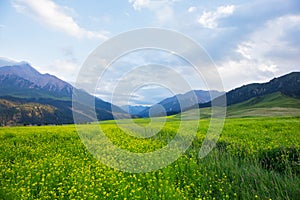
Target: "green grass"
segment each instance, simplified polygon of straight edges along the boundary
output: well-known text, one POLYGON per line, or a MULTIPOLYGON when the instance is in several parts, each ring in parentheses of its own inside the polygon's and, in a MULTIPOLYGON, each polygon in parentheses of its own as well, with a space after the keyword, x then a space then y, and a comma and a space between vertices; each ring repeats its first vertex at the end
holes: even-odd
MULTIPOLYGON (((0 128, 0 199, 155 199, 292 199, 297 199, 300 195, 300 132, 300 117, 260 117, 258 118, 234 118, 226 119, 224 129, 215 149, 205 159, 199 159, 198 154, 209 123, 208 119, 200 120, 197 135, 191 146, 177 161, 162 169, 152 172, 135 174, 123 172, 107 167, 98 161, 88 152, 78 136, 74 126, 20 127, 0 128)), ((147 152, 155 150, 167 144, 168 140, 167 135, 173 135, 179 124, 178 116, 168 117, 166 125, 160 133, 148 139, 137 139, 127 135, 119 129, 114 121, 102 122, 101 126, 107 135, 116 145, 134 152, 147 152)), ((150 122, 142 119, 135 119, 136 123, 146 126, 150 122)))

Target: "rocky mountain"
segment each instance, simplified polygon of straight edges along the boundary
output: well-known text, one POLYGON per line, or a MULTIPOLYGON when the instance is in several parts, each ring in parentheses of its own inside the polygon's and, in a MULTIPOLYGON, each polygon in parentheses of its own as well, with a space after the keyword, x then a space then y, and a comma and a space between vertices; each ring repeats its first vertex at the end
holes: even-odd
POLYGON ((26 62, 20 62, 10 66, 4 66, 0 67, 0 85, 1 83, 0 92, 1 96, 9 95, 7 96, 44 97, 69 98, 72 96, 72 91, 73 87, 66 82, 61 80, 54 76, 49 74, 41 74, 26 62))
MULTIPOLYGON (((112 108, 115 114, 120 118, 126 118, 130 116, 120 108, 98 98, 94 97, 83 91, 77 89, 68 83, 50 74, 42 74, 35 70, 28 62, 8 62, 4 60, 0 64, 0 122, 2 125, 11 124, 60 124, 73 123, 72 102, 72 95, 74 91, 79 95, 95 100, 95 109, 98 120, 102 120, 113 119, 112 108)), ((82 113, 81 123, 83 123, 95 120, 84 114, 87 110, 93 111, 93 109, 84 107, 84 111, 76 111, 82 113)))

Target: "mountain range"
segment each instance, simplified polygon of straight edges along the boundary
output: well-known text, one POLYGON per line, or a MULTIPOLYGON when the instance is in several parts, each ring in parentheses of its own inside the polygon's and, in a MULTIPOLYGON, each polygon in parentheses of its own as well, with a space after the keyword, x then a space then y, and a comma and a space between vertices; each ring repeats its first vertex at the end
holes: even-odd
POLYGON ((133 106, 131 105, 119 107, 108 102, 102 100, 74 87, 68 83, 50 74, 42 74, 35 69, 27 62, 14 62, 7 60, 0 59, 0 125, 41 124, 67 124, 74 123, 73 116, 74 111, 80 120, 75 122, 84 123, 95 121, 95 119, 90 117, 90 113, 95 110, 96 114, 97 120, 108 120, 113 119, 115 115, 119 118, 161 116, 178 114, 183 111, 201 108, 209 108, 213 101, 217 101, 225 94, 229 113, 234 111, 238 113, 247 108, 255 108, 262 105, 267 105, 280 107, 279 104, 296 108, 300 98, 300 72, 293 72, 277 78, 265 83, 255 83, 236 88, 228 92, 195 90, 182 94, 178 94, 172 97, 167 98, 151 106, 133 106), (80 110, 72 110, 72 95, 79 95, 87 99, 95 99, 95 109, 85 105, 79 105, 80 110), (283 102, 291 102, 288 104, 283 102))
MULTIPOLYGON (((75 93, 88 98, 95 98, 95 109, 98 120, 104 120, 113 119, 112 108, 115 114, 122 118, 128 118, 130 115, 118 107, 100 99, 92 96, 85 92, 77 89, 68 83, 50 74, 41 74, 26 62, 13 63, 2 61, 0 69, 0 121, 1 125, 16 124, 65 124, 74 123, 72 109, 72 94, 75 93)), ((94 108, 85 108, 85 111, 78 111, 82 115, 80 123, 84 123, 94 121, 84 113, 94 108)))

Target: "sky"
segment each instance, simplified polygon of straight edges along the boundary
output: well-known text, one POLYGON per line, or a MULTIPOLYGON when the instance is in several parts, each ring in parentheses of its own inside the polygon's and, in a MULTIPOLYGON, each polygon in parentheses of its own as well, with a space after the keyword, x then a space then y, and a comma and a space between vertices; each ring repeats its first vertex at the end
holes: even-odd
MULTIPOLYGON (((75 83, 79 72, 83 64, 91 53, 104 42, 122 33, 136 29, 148 27, 162 28, 176 31, 187 36, 198 43, 207 53, 215 65, 223 83, 223 89, 228 91, 242 85, 254 82, 264 82, 293 71, 300 71, 300 0, 259 0, 247 1, 221 0, 217 1, 185 0, 113 0, 106 1, 92 0, 2 0, 0 4, 0 57, 18 61, 26 61, 42 73, 49 73, 71 83, 75 83)), ((153 73, 150 67, 144 67, 144 71, 136 70, 141 74, 128 75, 135 67, 153 64, 165 66, 170 66, 188 82, 192 89, 222 89, 212 86, 208 88, 200 78, 194 75, 193 67, 180 56, 160 50, 143 49, 122 56, 110 66, 95 90, 95 95, 107 101, 113 101, 118 105, 132 104, 141 105, 150 105, 174 94, 174 90, 160 84, 147 84, 135 89, 130 94, 130 99, 111 98, 117 82, 127 75, 132 79, 145 80, 154 74, 168 73, 167 69, 162 67, 162 72, 153 73)), ((169 73, 170 82, 175 81, 176 74, 169 73)), ((188 89, 182 88, 179 92, 184 93, 188 89)), ((115 93, 115 97, 121 96, 115 93)))

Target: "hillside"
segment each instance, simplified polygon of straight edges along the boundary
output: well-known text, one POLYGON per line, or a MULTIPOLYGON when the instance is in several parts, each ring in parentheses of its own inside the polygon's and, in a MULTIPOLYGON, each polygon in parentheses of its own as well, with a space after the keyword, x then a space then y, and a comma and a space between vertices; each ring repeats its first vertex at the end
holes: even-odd
POLYGON ((300 98, 293 98, 279 92, 274 93, 260 97, 255 97, 251 99, 244 102, 232 105, 228 107, 227 112, 227 117, 235 117, 258 116, 300 116, 300 98))
POLYGON ((251 99, 241 103, 235 104, 229 107, 230 108, 235 109, 254 108, 269 108, 273 107, 300 108, 300 98, 293 98, 278 92, 275 93, 263 96, 257 97, 255 97, 251 99))
POLYGON ((66 115, 65 115, 58 109, 53 106, 36 103, 24 103, 16 102, 0 99, 0 126, 3 126, 19 124, 35 124, 39 125, 46 124, 61 124, 68 123, 73 119, 68 119, 66 115))
POLYGON ((230 105, 238 103, 245 101, 254 97, 263 96, 269 94, 271 94, 277 92, 281 92, 281 93, 291 97, 300 97, 300 72, 294 72, 280 77, 279 78, 275 78, 270 81, 266 83, 259 84, 257 83, 246 85, 230 91, 226 94, 227 98, 227 105, 230 105))

